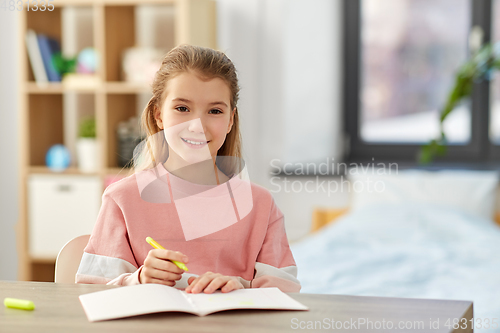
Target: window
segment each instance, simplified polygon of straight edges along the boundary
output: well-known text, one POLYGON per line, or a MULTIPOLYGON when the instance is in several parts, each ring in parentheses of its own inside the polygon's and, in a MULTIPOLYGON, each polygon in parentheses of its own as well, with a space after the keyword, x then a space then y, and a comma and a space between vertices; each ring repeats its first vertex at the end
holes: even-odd
MULTIPOLYGON (((351 161, 369 161, 373 159, 414 162, 422 144, 438 136, 440 112, 454 83, 455 72, 468 57, 468 36, 472 26, 480 25, 485 33, 484 42, 489 41, 491 32, 495 41, 500 39, 500 22, 492 26, 492 8, 500 16, 500 0, 344 0, 345 20, 344 56, 345 62, 344 85, 345 89, 344 102, 346 131, 350 140, 346 158, 351 161)), ((500 142, 500 84, 498 79, 491 83, 491 109, 490 104, 490 84, 486 82, 476 84, 471 98, 458 106, 445 121, 444 128, 449 143, 447 155, 436 160, 448 162, 484 162, 500 160, 500 149, 492 142, 500 142)))

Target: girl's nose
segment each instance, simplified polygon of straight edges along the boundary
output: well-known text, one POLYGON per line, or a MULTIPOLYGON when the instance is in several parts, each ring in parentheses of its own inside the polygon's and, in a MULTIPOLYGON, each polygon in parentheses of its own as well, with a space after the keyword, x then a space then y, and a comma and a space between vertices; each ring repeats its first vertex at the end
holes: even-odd
POLYGON ((205 133, 205 129, 202 122, 201 118, 197 118, 189 121, 189 124, 188 129, 190 132, 199 133, 205 133))

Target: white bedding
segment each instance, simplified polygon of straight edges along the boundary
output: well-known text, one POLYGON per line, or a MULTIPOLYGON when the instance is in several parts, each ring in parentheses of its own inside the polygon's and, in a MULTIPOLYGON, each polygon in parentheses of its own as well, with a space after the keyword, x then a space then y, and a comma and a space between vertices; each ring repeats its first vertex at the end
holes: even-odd
MULTIPOLYGON (((379 204, 360 209, 344 216, 322 230, 291 246, 298 269, 298 278, 302 285, 301 292, 395 297, 470 300, 474 302, 474 319, 496 318, 500 323, 500 228, 492 221, 452 208, 428 204, 379 204)), ((483 332, 500 332, 500 328, 490 329, 483 332)), ((484 331, 476 327, 476 332, 484 331)))

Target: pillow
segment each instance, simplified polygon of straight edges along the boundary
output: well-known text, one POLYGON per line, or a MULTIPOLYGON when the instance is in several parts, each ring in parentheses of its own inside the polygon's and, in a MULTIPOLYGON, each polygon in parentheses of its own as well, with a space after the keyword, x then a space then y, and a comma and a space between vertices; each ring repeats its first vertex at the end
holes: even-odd
POLYGON ((439 171, 407 170, 399 171, 395 169, 371 169, 361 172, 355 169, 348 170, 348 176, 352 198, 352 209, 356 210, 369 205, 384 203, 432 203, 460 209, 490 220, 494 219, 494 212, 498 175, 497 171, 469 171, 447 170, 439 171))

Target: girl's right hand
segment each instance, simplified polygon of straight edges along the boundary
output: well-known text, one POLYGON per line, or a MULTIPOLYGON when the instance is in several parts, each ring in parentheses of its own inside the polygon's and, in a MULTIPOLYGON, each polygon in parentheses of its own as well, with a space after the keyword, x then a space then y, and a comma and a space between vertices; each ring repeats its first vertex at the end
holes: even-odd
POLYGON ((153 283, 162 284, 170 286, 174 286, 177 280, 181 279, 181 275, 184 271, 169 260, 175 260, 186 264, 189 258, 180 252, 169 250, 157 249, 153 249, 149 251, 139 276, 139 281, 141 284, 148 283, 153 283))

